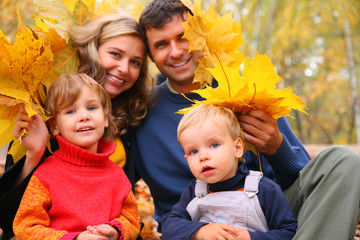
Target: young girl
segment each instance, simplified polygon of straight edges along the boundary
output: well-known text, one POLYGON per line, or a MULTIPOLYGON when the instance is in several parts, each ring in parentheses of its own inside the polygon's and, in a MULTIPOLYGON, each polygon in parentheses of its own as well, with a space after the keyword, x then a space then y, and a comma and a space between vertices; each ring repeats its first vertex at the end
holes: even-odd
POLYGON ((189 185, 182 195, 179 202, 175 204, 170 213, 164 215, 162 225, 162 238, 167 239, 235 239, 239 240, 274 239, 291 239, 295 234, 297 222, 281 189, 275 182, 263 176, 261 172, 249 171, 242 160, 244 149, 239 122, 231 110, 222 106, 203 104, 196 107, 183 116, 179 124, 177 132, 178 139, 185 152, 185 157, 192 173, 196 178, 189 185))
POLYGON ((63 75, 52 84, 47 94, 46 109, 51 117, 47 123, 51 134, 56 137, 58 149, 39 166, 33 174, 21 202, 13 223, 15 235, 19 239, 105 239, 136 239, 140 230, 140 220, 137 211, 137 204, 133 194, 131 184, 122 169, 108 158, 115 151, 115 144, 111 141, 116 133, 116 127, 111 112, 111 103, 107 92, 95 81, 85 74, 74 73, 63 75))

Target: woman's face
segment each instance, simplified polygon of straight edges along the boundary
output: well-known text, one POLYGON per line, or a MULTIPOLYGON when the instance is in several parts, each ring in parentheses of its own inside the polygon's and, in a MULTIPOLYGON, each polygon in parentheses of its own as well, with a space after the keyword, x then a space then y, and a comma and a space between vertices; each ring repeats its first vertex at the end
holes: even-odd
POLYGON ((98 47, 98 52, 100 60, 106 71, 106 78, 103 84, 103 86, 110 96, 112 98, 131 88, 139 76, 141 68, 145 60, 145 47, 142 41, 138 36, 130 35, 124 35, 115 37, 105 41, 98 47))

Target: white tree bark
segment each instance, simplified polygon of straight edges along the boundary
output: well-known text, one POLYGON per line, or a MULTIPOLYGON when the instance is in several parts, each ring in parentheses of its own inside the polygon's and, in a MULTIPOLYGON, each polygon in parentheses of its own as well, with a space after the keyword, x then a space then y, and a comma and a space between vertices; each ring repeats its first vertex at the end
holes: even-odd
POLYGON ((347 54, 349 78, 350 84, 352 101, 355 120, 356 138, 356 143, 360 145, 360 117, 358 99, 357 85, 357 81, 354 66, 354 62, 353 49, 351 41, 351 32, 349 22, 347 18, 345 18, 344 21, 344 35, 347 54))

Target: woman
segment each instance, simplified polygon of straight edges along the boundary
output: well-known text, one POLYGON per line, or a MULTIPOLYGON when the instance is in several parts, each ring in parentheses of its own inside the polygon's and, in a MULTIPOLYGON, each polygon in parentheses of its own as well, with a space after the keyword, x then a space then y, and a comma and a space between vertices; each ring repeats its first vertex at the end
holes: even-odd
MULTIPOLYGON (((115 153, 109 158, 123 167, 130 181, 134 184, 135 174, 131 158, 128 154, 127 128, 138 126, 147 113, 148 95, 148 88, 153 86, 152 79, 147 77, 147 54, 145 45, 136 20, 124 12, 115 13, 101 16, 84 25, 71 28, 69 32, 74 45, 78 47, 80 62, 78 72, 85 73, 100 83, 111 96, 113 108, 112 113, 116 118, 118 130, 115 153)), ((48 134, 46 126, 41 117, 37 116, 29 122, 26 115, 20 113, 17 119, 18 123, 14 129, 14 137, 18 138, 22 128, 26 128, 29 133, 21 140, 28 150, 25 157, 14 164, 11 154, 7 156, 5 173, 0 177, 0 227, 3 231, 2 239, 9 239, 13 236, 12 227, 12 222, 25 189, 33 171, 43 157, 48 156, 49 152, 45 152, 48 134)))

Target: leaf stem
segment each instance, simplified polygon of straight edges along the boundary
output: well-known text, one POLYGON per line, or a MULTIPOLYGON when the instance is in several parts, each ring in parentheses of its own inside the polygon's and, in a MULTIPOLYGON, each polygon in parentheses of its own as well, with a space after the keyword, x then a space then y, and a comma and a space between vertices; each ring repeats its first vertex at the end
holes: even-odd
POLYGON ((250 106, 253 101, 255 97, 256 93, 256 85, 257 84, 253 83, 254 87, 254 93, 252 98, 250 102, 249 103, 250 106))
POLYGON ((186 99, 193 103, 195 103, 195 101, 190 99, 191 98, 189 98, 183 93, 180 94, 186 99))
POLYGON ((224 68, 219 58, 215 52, 214 54, 215 56, 218 60, 220 64, 222 70, 225 76, 227 82, 228 88, 229 97, 231 100, 232 96, 231 98, 231 92, 229 80, 227 76, 224 68))

